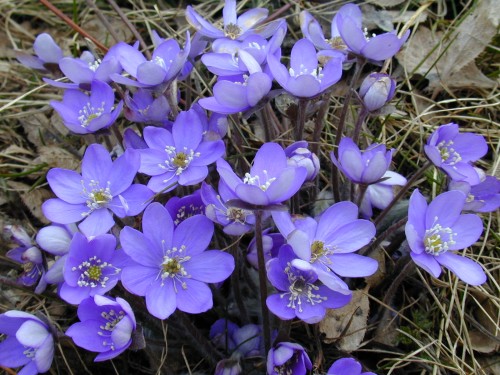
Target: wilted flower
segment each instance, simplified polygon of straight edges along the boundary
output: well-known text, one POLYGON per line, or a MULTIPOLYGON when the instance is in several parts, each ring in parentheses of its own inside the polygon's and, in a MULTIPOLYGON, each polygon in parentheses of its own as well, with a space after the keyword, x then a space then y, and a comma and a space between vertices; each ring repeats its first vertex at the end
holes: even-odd
POLYGON ((369 112, 375 112, 381 108, 392 99, 395 93, 396 82, 387 74, 379 73, 372 73, 365 78, 362 83, 359 90, 359 94, 365 109, 369 112))
POLYGON ((352 358, 341 358, 334 362, 327 372, 327 375, 377 375, 372 372, 362 372, 362 368, 361 364, 352 358))
POLYGON ((122 250, 116 250, 116 238, 110 234, 104 234, 88 239, 80 233, 75 233, 71 242, 67 257, 63 268, 64 282, 59 289, 59 293, 62 299, 72 304, 78 304, 89 296, 102 295, 109 291, 116 285, 120 278, 120 272, 123 266, 127 264, 128 259, 122 250))
POLYGON ((63 53, 60 47, 58 46, 50 35, 46 33, 42 33, 36 37, 33 47, 36 57, 20 51, 16 51, 16 56, 17 60, 27 67, 38 70, 45 73, 59 70, 59 62, 63 57, 63 53))
POLYGON ((123 106, 123 100, 114 107, 115 98, 113 90, 107 83, 95 80, 90 84, 90 96, 77 89, 69 89, 65 91, 62 102, 55 101, 51 101, 50 104, 59 114, 62 118, 64 125, 73 132, 79 134, 86 134, 110 127, 115 122, 121 111, 123 106))
POLYGON ((295 43, 292 49, 290 59, 290 68, 287 70, 285 66, 279 62, 279 58, 270 53, 267 58, 269 68, 276 81, 289 93, 294 96, 301 98, 310 98, 318 95, 340 80, 342 73, 342 60, 340 57, 336 58, 331 58, 322 68, 319 64, 314 45, 308 39, 301 39, 295 43))
POLYGON ((459 133, 459 128, 457 124, 453 123, 449 123, 441 126, 431 134, 424 148, 426 154, 433 164, 442 169, 452 180, 461 181, 465 181, 472 185, 477 185, 480 181, 479 176, 471 163, 479 159, 486 154, 488 148, 485 140, 483 136, 471 133, 459 133))
POLYGON ((80 322, 71 325, 66 332, 66 335, 72 338, 76 345, 90 351, 99 353, 94 361, 97 362, 107 360, 116 357, 128 348, 132 342, 132 335, 136 327, 136 323, 135 316, 128 302, 119 297, 116 300, 106 296, 96 295, 82 301, 78 308, 78 315, 80 322))
POLYGON ((411 194, 408 213, 408 221, 405 228, 406 237, 411 250, 410 255, 416 264, 437 278, 441 273, 441 265, 447 268, 463 281, 472 285, 480 285, 486 281, 486 276, 480 265, 469 259, 453 252, 469 246, 476 242, 482 233, 483 227, 481 219, 475 214, 461 214, 466 198, 465 194, 459 191, 450 191, 440 194, 428 205, 418 189, 411 194))
POLYGON ((177 308, 182 311, 190 313, 199 313, 204 312, 211 308, 213 304, 211 291, 207 284, 220 282, 226 279, 234 269, 234 260, 231 255, 218 250, 206 250, 212 238, 213 232, 213 223, 203 215, 194 216, 182 221, 176 228, 170 215, 160 203, 152 203, 145 211, 142 219, 143 233, 126 226, 120 233, 120 241, 124 251, 133 259, 133 264, 127 266, 122 270, 121 280, 124 287, 130 292, 140 296, 145 296, 147 308, 151 314, 160 319, 167 319, 177 308))
POLYGON ((263 206, 274 204, 279 204, 293 196, 300 188, 307 174, 305 167, 292 167, 288 166, 286 156, 281 146, 276 143, 265 143, 256 153, 252 167, 242 180, 233 172, 230 166, 225 160, 221 159, 217 160, 217 169, 221 178, 240 200, 252 205, 263 206))
POLYGON ((312 364, 307 354, 302 346, 298 344, 289 342, 280 342, 272 348, 270 350, 267 357, 267 375, 274 375, 288 374, 299 375, 305 375, 308 371, 312 369, 312 364))
POLYGON ((306 168, 307 172, 306 181, 313 181, 316 177, 319 172, 320 168, 320 162, 318 157, 308 149, 308 143, 305 141, 297 141, 286 148, 285 151, 287 158, 288 165, 297 167, 301 166, 306 168))
POLYGON ((359 147, 355 144, 351 138, 343 137, 339 144, 338 153, 338 160, 332 151, 330 154, 331 160, 351 181, 360 184, 372 184, 378 182, 387 171, 391 163, 393 150, 387 151, 385 145, 375 143, 371 145, 364 151, 360 151, 359 147))
POLYGON ((323 319, 326 313, 327 309, 339 308, 349 303, 351 299, 351 295, 342 294, 332 290, 318 282, 318 277, 313 269, 305 270, 300 270, 293 266, 293 261, 296 257, 290 245, 283 245, 279 251, 278 257, 270 260, 266 265, 268 278, 273 286, 278 290, 278 294, 273 294, 268 297, 266 303, 270 311, 281 319, 286 320, 292 319, 296 317, 309 324, 317 323, 323 319))
POLYGON ((268 10, 264 8, 255 8, 247 11, 238 17, 236 11, 236 0, 226 0, 223 10, 223 22, 220 29, 208 22, 201 16, 190 6, 187 7, 186 12, 187 21, 201 34, 211 39, 226 38, 234 40, 241 40, 250 35, 256 33, 266 38, 272 35, 277 26, 277 21, 271 22, 261 27, 255 27, 268 16, 268 10))
POLYGON ((0 344, 0 366, 4 366, 10 368, 14 368, 24 366, 19 375, 28 375, 47 372, 51 366, 54 354, 54 340, 48 324, 35 316, 21 311, 11 310, 0 315, 0 334, 4 334, 7 336, 0 344))
POLYGON ((284 212, 273 212, 273 218, 278 228, 299 259, 292 260, 291 265, 302 271, 314 271, 321 282, 334 291, 347 295, 352 294, 347 285, 339 276, 346 277, 364 277, 372 274, 378 269, 378 263, 374 259, 352 253, 371 241, 375 234, 375 226, 368 220, 358 219, 358 209, 356 205, 350 202, 340 202, 335 204, 322 213, 316 220, 309 217, 292 220, 289 214, 284 212))
POLYGON ((465 205, 464 206, 464 210, 479 212, 492 212, 496 210, 500 207, 500 180, 494 176, 482 176, 480 183, 471 186, 470 184, 464 181, 450 181, 449 190, 458 190, 463 192, 467 196, 465 205))
POLYGON ((80 230, 87 236, 102 234, 106 232, 115 224, 111 211, 119 217, 134 216, 143 211, 153 194, 146 186, 139 184, 131 184, 139 168, 140 156, 136 150, 126 150, 124 154, 112 162, 110 154, 101 144, 92 144, 87 149, 82 161, 82 174, 67 169, 53 168, 48 172, 47 177, 49 185, 58 198, 50 199, 43 203, 42 208, 45 216, 51 221, 62 224, 68 224, 83 221, 79 226, 80 230))
POLYGON ((172 127, 172 132, 162 128, 148 127, 144 128, 144 139, 149 148, 140 150, 141 156, 141 166, 139 171, 148 175, 153 176, 147 186, 156 192, 173 190, 177 183, 184 186, 193 185, 202 181, 208 174, 208 165, 220 158, 225 153, 225 146, 223 141, 219 139, 207 141, 203 140, 203 124, 198 113, 193 109, 179 113, 172 127))

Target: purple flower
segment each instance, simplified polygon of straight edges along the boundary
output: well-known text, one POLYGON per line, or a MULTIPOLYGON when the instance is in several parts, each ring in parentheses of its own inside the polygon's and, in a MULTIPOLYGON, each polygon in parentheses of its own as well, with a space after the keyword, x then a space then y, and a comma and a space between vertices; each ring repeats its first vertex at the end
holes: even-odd
POLYGON ((12 237, 20 246, 16 248, 9 250, 6 255, 9 258, 23 265, 23 271, 18 280, 19 283, 25 286, 32 286, 38 283, 37 287, 35 289, 35 293, 42 293, 45 289, 47 284, 44 278, 46 272, 42 255, 40 250, 22 227, 15 225, 6 225, 3 230, 12 237))
POLYGON ((308 356, 303 347, 296 343, 284 342, 280 342, 272 348, 270 350, 267 357, 267 374, 270 375, 291 374, 296 375, 305 375, 307 371, 312 369, 312 364, 308 356))
POLYGON ((471 133, 464 133, 460 134, 458 125, 454 123, 450 123, 441 126, 434 132, 430 136, 424 148, 426 154, 433 164, 442 169, 452 180, 461 181, 465 181, 472 185, 477 185, 480 181, 478 175, 471 163, 479 159, 486 154, 488 148, 485 140, 483 136, 471 133))
POLYGON ((149 148, 140 150, 141 154, 141 166, 139 171, 148 175, 153 176, 147 186, 156 192, 173 190, 177 183, 184 186, 193 185, 202 181, 208 174, 207 166, 221 157, 226 152, 223 140, 205 141, 203 137, 203 124, 197 112, 192 109, 178 115, 172 127, 172 132, 162 128, 148 127, 144 128, 144 138, 149 148))
POLYGON ((48 172, 47 179, 51 188, 58 198, 47 200, 42 206, 43 214, 51 221, 62 224, 74 223, 84 219, 78 226, 85 235, 90 236, 105 233, 115 224, 111 211, 119 217, 134 216, 143 211, 153 194, 147 187, 139 184, 131 184, 140 166, 140 154, 134 150, 128 150, 114 161, 104 147, 98 144, 88 146, 82 161, 82 174, 67 169, 53 168, 48 172))
POLYGON ((113 54, 113 47, 102 60, 96 58, 88 51, 84 51, 80 57, 81 58, 65 57, 59 60, 59 67, 64 74, 72 83, 66 83, 44 78, 44 81, 56 87, 72 89, 76 89, 80 88, 86 90, 90 90, 92 81, 96 80, 109 83, 111 74, 120 73, 122 69, 120 64, 113 54))
POLYGON ((261 354, 262 344, 261 328, 254 324, 248 324, 240 328, 234 323, 223 318, 218 320, 211 326, 209 335, 210 339, 218 348, 223 349, 233 354, 237 353, 237 355, 232 355, 232 357, 243 358, 253 356, 257 356, 261 354))
POLYGON ((58 46, 50 35, 46 33, 42 33, 36 37, 33 47, 36 57, 20 51, 16 51, 16 56, 17 60, 27 67, 38 70, 45 73, 57 71, 59 70, 59 62, 63 57, 63 53, 60 47, 58 46))
POLYGON ((171 123, 168 118, 171 110, 166 97, 162 95, 155 97, 150 90, 139 88, 134 93, 132 97, 127 93, 124 99, 126 106, 124 112, 125 116, 129 121, 163 126, 172 124, 171 123))
POLYGON ((393 32, 369 36, 367 30, 361 28, 362 14, 357 5, 349 4, 341 8, 336 16, 336 26, 341 37, 350 52, 363 56, 369 60, 380 61, 388 59, 394 56, 401 48, 408 38, 410 34, 409 30, 400 38, 393 32), (348 6, 351 8, 347 11, 343 11, 343 8, 348 6), (358 7, 358 12, 353 8, 358 7))
POLYGON ((281 319, 286 320, 292 319, 296 317, 309 324, 317 323, 323 319, 327 309, 339 308, 349 303, 351 296, 336 292, 323 285, 317 283, 318 277, 312 269, 305 271, 296 268, 291 264, 296 257, 292 249, 289 245, 285 245, 280 248, 278 257, 270 260, 266 265, 268 278, 273 286, 278 289, 279 293, 268 296, 266 303, 270 311, 281 319))
POLYGON ((237 197, 227 186, 222 180, 219 183, 219 194, 209 185, 205 183, 202 184, 201 191, 201 198, 206 206, 205 215, 214 222, 220 224, 224 227, 223 230, 226 234, 238 236, 252 230, 255 223, 255 217, 252 211, 226 205, 228 201, 233 199, 237 199, 237 197))
POLYGON ((111 359, 117 356, 127 349, 132 344, 132 335, 136 328, 136 323, 135 316, 128 302, 119 297, 115 299, 106 296, 96 295, 82 301, 78 308, 78 317, 81 321, 70 326, 66 332, 66 335, 72 338, 76 345, 90 351, 99 353, 94 361, 97 362, 111 359))
POLYGON ((213 88, 214 96, 200 99, 199 102, 202 107, 211 111, 222 114, 231 114, 248 110, 256 106, 268 94, 271 89, 272 83, 272 78, 262 71, 261 67, 255 59, 248 53, 241 49, 238 53, 240 59, 248 70, 248 74, 239 75, 221 79, 217 82, 213 88))
POLYGON ((374 112, 380 109, 393 98, 395 93, 396 83, 389 75, 381 73, 370 73, 363 81, 360 87, 359 92, 360 97, 365 108, 369 112, 374 112))
POLYGON ((463 192, 467 197, 466 202, 464 206, 464 210, 479 212, 492 212, 496 210, 500 207, 500 180, 494 176, 482 176, 480 183, 471 186, 470 184, 464 181, 450 181, 449 190, 458 190, 463 192))
POLYGON ((483 227, 481 219, 475 214, 461 214, 467 197, 460 191, 450 191, 440 194, 428 205, 420 192, 416 189, 411 196, 408 213, 408 221, 405 228, 406 237, 411 250, 410 255, 416 264, 437 278, 441 273, 441 265, 447 268, 463 281, 472 285, 480 285, 486 281, 486 276, 480 265, 469 259, 453 252, 469 246, 476 242, 482 233, 483 227))
POLYGON ((160 203, 153 203, 145 210, 142 221, 143 233, 126 226, 120 233, 120 241, 124 250, 133 259, 133 265, 126 266, 122 272, 122 284, 130 292, 140 296, 145 296, 147 308, 151 314, 160 319, 167 319, 177 308, 182 311, 190 313, 201 313, 211 308, 213 304, 211 291, 207 284, 220 282, 226 279, 234 269, 234 260, 231 255, 218 250, 206 250, 211 240, 213 233, 213 224, 209 219, 202 215, 193 216, 185 220, 175 227, 172 218, 166 209, 160 203))
POLYGON ((339 144, 338 153, 338 160, 332 151, 330 154, 331 160, 351 181, 360 184, 372 184, 378 182, 387 171, 391 163, 393 150, 386 151, 385 145, 375 143, 371 145, 364 151, 360 151, 359 147, 353 142, 351 138, 343 137, 339 144))
POLYGON ((277 27, 278 21, 271 22, 263 26, 257 28, 256 26, 268 16, 268 10, 264 8, 255 8, 247 11, 238 17, 236 11, 236 0, 226 0, 223 10, 223 23, 221 28, 216 27, 208 22, 202 17, 190 6, 187 7, 186 14, 187 21, 201 34, 210 39, 227 38, 234 40, 241 40, 252 34, 256 33, 265 38, 271 36, 277 27))
MULTIPOLYGON (((278 254, 280 247, 285 243, 285 239, 281 233, 269 233, 272 228, 269 228, 265 230, 264 229, 262 238, 264 254, 265 263, 267 263, 270 259, 275 258, 278 254)), ((258 262, 258 255, 257 251, 256 238, 254 237, 250 242, 248 246, 247 260, 256 270, 259 267, 258 262)))
POLYGON ((381 178, 379 182, 368 185, 364 194, 360 207, 360 212, 363 218, 369 218, 373 216, 373 207, 382 210, 386 208, 394 198, 394 186, 404 186, 407 182, 406 178, 395 172, 391 171, 387 171, 381 178))
POLYGON ((320 162, 318 157, 308 149, 308 143, 305 141, 297 141, 286 148, 285 151, 287 158, 288 165, 297 167, 301 166, 306 168, 307 172, 306 181, 313 181, 316 177, 319 172, 320 168, 320 162))
POLYGON ((352 358, 341 358, 334 362, 327 372, 327 375, 377 375, 372 372, 361 372, 362 368, 361 364, 352 358))
POLYGON ((241 200, 252 205, 263 206, 274 204, 279 204, 293 196, 300 188, 307 174, 307 170, 302 167, 292 167, 288 166, 285 153, 281 146, 276 143, 265 143, 256 153, 252 167, 242 180, 234 173, 229 165, 225 160, 221 159, 217 160, 217 169, 221 178, 234 193, 241 200))
POLYGON ((126 265, 128 259, 122 250, 116 250, 116 240, 114 236, 110 234, 104 234, 88 239, 80 233, 75 233, 71 242, 67 258, 63 268, 64 281, 59 291, 61 298, 72 304, 78 304, 89 296, 102 295, 112 289, 119 282, 121 268, 126 265))
POLYGON ((123 101, 120 101, 116 107, 114 105, 115 98, 113 90, 109 85, 104 82, 94 80, 91 84, 91 91, 89 96, 77 89, 69 89, 65 91, 62 102, 55 101, 51 101, 50 104, 59 114, 62 118, 64 125, 73 132, 79 134, 86 134, 110 127, 116 120, 120 113, 123 106, 123 101))
POLYGON ((374 259, 352 253, 371 241, 375 234, 375 226, 369 221, 358 218, 358 209, 356 205, 350 202, 339 202, 324 211, 319 218, 315 220, 309 217, 292 221, 289 213, 273 212, 273 218, 278 228, 299 259, 295 259, 290 263, 296 268, 303 271, 314 271, 321 282, 331 289, 342 294, 351 295, 347 285, 337 275, 344 277, 364 277, 372 274, 378 269, 378 263, 374 259), (356 263, 356 267, 351 266, 356 263))
POLYGON ((0 315, 0 334, 4 334, 7 336, 0 344, 0 366, 11 368, 24 366, 19 375, 32 375, 47 372, 51 366, 54 354, 54 341, 48 324, 33 315, 21 311, 11 310, 0 315))
POLYGON ((276 81, 290 94, 300 98, 310 98, 318 95, 340 80, 342 73, 342 59, 339 57, 332 57, 322 68, 318 62, 318 57, 314 46, 308 39, 301 39, 295 43, 292 49, 290 60, 290 68, 287 70, 285 66, 279 62, 279 58, 270 53, 267 58, 269 68, 276 81))
POLYGON ((160 92, 164 92, 167 86, 180 74, 187 59, 190 49, 190 37, 188 32, 186 35, 186 41, 183 51, 175 39, 167 39, 157 46, 153 52, 151 60, 147 60, 142 53, 134 47, 120 41, 115 47, 114 53, 116 57, 125 71, 136 80, 117 74, 112 74, 111 79, 118 83, 130 86, 146 88, 160 92))
POLYGON ((78 232, 77 226, 73 224, 66 225, 54 224, 40 229, 36 237, 36 241, 43 250, 59 258, 50 266, 44 277, 45 281, 50 284, 59 284, 65 281, 64 280, 63 269, 74 233, 78 232))
POLYGON ((176 196, 172 197, 168 201, 165 205, 165 207, 170 214, 174 222, 175 227, 176 226, 186 219, 195 215, 204 214, 205 210, 205 205, 202 199, 201 195, 201 191, 198 189, 192 194, 184 196, 180 198, 176 196))

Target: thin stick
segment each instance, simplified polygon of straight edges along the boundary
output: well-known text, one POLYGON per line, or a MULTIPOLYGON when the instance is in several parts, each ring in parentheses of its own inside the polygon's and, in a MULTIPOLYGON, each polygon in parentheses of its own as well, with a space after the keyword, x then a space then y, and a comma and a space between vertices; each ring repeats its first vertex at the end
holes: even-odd
POLYGON ((108 52, 108 48, 106 47, 88 33, 78 25, 75 23, 48 0, 40 0, 41 3, 50 10, 58 17, 68 24, 71 28, 84 37, 90 40, 104 53, 108 52))

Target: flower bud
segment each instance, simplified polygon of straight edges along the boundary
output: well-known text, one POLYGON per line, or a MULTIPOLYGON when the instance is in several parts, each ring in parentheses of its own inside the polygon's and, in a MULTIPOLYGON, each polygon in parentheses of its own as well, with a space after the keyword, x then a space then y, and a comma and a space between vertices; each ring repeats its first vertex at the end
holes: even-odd
POLYGON ((285 153, 287 157, 287 161, 289 166, 299 167, 301 166, 306 168, 307 172, 306 181, 310 181, 314 180, 318 173, 320 169, 320 165, 319 158, 307 148, 308 144, 304 141, 299 141, 294 143, 285 149, 285 153))
POLYGON ((387 74, 379 73, 372 73, 364 79, 359 90, 359 94, 366 109, 370 112, 377 111, 393 98, 395 91, 396 82, 387 74))

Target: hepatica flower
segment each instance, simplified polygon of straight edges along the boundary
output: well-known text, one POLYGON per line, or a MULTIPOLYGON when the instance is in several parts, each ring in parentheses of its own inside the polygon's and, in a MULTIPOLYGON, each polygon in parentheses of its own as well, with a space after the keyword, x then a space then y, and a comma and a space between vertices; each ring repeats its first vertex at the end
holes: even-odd
POLYGON ((317 274, 320 281, 334 291, 347 295, 351 293, 344 281, 340 279, 337 275, 344 277, 364 277, 372 274, 378 269, 378 263, 374 259, 352 253, 371 241, 375 234, 375 226, 369 221, 358 218, 358 209, 356 205, 350 202, 339 202, 329 208, 316 220, 309 217, 292 221, 288 213, 277 212, 273 213, 273 218, 279 230, 284 236, 298 258, 291 261, 292 266, 303 271, 313 271, 317 274))
POLYGON ((287 320, 297 317, 305 322, 309 324, 317 323, 323 319, 328 308, 339 308, 349 303, 352 295, 347 295, 336 292, 323 285, 318 282, 318 277, 313 270, 304 271, 296 268, 291 263, 296 257, 292 249, 289 245, 285 245, 280 248, 278 257, 270 260, 266 265, 268 277, 272 284, 279 292, 268 297, 266 303, 270 311, 279 317, 280 319, 287 320))
POLYGON ((372 73, 365 78, 362 83, 359 90, 359 94, 365 109, 369 112, 374 112, 380 109, 393 98, 395 93, 396 83, 389 75, 381 73, 372 73))
POLYGON ((65 263, 63 272, 64 280, 59 291, 61 298, 72 304, 78 304, 83 300, 89 296, 102 295, 112 289, 119 282, 121 268, 127 264, 128 259, 122 250, 116 250, 116 240, 114 236, 110 234, 105 234, 88 239, 80 233, 75 233, 70 245, 68 256, 65 263))
POLYGON ((433 164, 442 169, 452 180, 461 181, 466 181, 472 185, 478 184, 480 181, 477 173, 471 163, 479 159, 487 153, 487 144, 483 136, 471 133, 459 133, 459 128, 457 124, 453 123, 449 123, 441 126, 434 132, 430 136, 424 148, 426 154, 433 164))
POLYGON ((122 284, 130 292, 140 296, 145 296, 147 308, 151 314, 160 319, 166 319, 177 309, 189 313, 201 313, 211 308, 213 304, 211 291, 207 284, 220 282, 226 279, 234 269, 234 260, 231 255, 218 250, 206 250, 211 240, 213 233, 213 223, 203 215, 194 216, 182 221, 176 228, 170 215, 160 203, 153 203, 145 210, 142 221, 143 233, 126 226, 120 233, 120 241, 124 251, 133 259, 133 264, 125 267, 122 272, 122 284))
POLYGON ((312 364, 307 354, 302 346, 298 344, 289 342, 280 342, 272 348, 270 350, 267 357, 267 375, 274 375, 291 374, 296 375, 304 375, 312 369, 312 364))
POLYGON ((0 366, 14 368, 23 366, 23 369, 18 372, 21 375, 32 375, 47 372, 50 368, 54 354, 54 341, 49 327, 45 322, 31 314, 26 313, 21 311, 11 310, 0 315, 0 334, 4 334, 7 336, 0 344, 0 366))
POLYGON ((306 181, 313 181, 316 177, 319 172, 320 168, 320 162, 318 157, 308 149, 308 143, 305 141, 297 141, 292 144, 285 149, 285 153, 287 157, 288 164, 291 166, 302 166, 306 168, 307 172, 306 181))
POLYGON ((196 190, 193 194, 187 195, 180 197, 175 196, 169 199, 165 206, 165 207, 170 214, 174 222, 175 226, 179 225, 183 221, 190 217, 201 214, 203 215, 205 211, 205 205, 202 200, 200 190, 196 190))
POLYGON ((269 68, 276 81, 289 93, 294 96, 301 98, 310 98, 318 95, 340 80, 342 73, 342 59, 339 57, 332 57, 324 66, 320 66, 314 45, 308 39, 301 39, 295 43, 291 51, 290 64, 288 71, 285 66, 281 64, 278 58, 273 54, 268 55, 267 59, 269 68))
POLYGON ((87 350, 99 353, 93 361, 97 362, 111 359, 117 356, 127 349, 132 344, 132 335, 136 327, 136 323, 135 316, 128 302, 119 297, 115 299, 106 296, 96 295, 82 301, 78 308, 78 317, 81 321, 70 326, 66 332, 66 335, 72 338, 75 344, 87 350))
POLYGON ((377 375, 372 372, 362 372, 362 368, 361 364, 352 358, 341 358, 334 362, 327 372, 327 375, 377 375))
POLYGON ((67 224, 78 222, 84 219, 79 225, 80 230, 88 236, 106 233, 114 224, 113 213, 119 217, 134 216, 143 211, 153 194, 147 187, 139 184, 131 184, 140 166, 140 154, 134 150, 128 150, 114 161, 104 147, 98 144, 88 146, 82 161, 82 174, 67 169, 53 168, 48 172, 47 179, 51 188, 58 198, 47 200, 42 206, 43 213, 48 219, 56 223, 67 224))
POLYGON ((45 73, 59 70, 59 62, 63 57, 63 53, 60 47, 58 46, 50 35, 46 33, 42 33, 36 37, 33 47, 36 57, 20 51, 16 51, 16 58, 24 65, 30 68, 38 70, 45 73))
POLYGON ((144 128, 144 139, 149 148, 140 150, 141 154, 141 166, 139 171, 148 175, 153 176, 148 183, 148 187, 156 192, 172 190, 178 184, 185 186, 196 184, 204 180, 208 173, 207 166, 221 157, 225 150, 224 142, 219 139, 212 141, 204 141, 203 136, 203 123, 195 110, 191 109, 178 115, 172 127, 172 132, 162 128, 148 127, 144 128))
POLYGON ((496 210, 500 207, 500 180, 494 176, 483 176, 480 183, 471 186, 470 184, 464 181, 451 181, 449 185, 449 190, 458 190, 463 192, 467 197, 466 202, 464 206, 464 210, 479 212, 492 212, 496 210))
POLYGON ((252 167, 242 180, 234 173, 229 165, 225 160, 221 159, 217 160, 217 170, 225 184, 234 192, 237 198, 252 205, 263 206, 274 204, 279 204, 293 196, 300 188, 305 179, 307 172, 306 168, 302 167, 298 167, 288 166, 285 153, 281 146, 276 143, 265 143, 256 153, 252 167))
POLYGON ((371 145, 365 150, 361 151, 357 145, 353 142, 351 138, 343 137, 339 144, 338 153, 338 159, 332 151, 330 154, 331 159, 337 168, 338 168, 353 182, 366 185, 376 183, 381 179, 388 169, 391 163, 393 150, 387 151, 385 145, 375 143, 371 145))
POLYGON ((478 240, 483 230, 482 220, 475 214, 461 214, 466 198, 465 194, 459 191, 450 191, 440 194, 428 205, 418 189, 411 194, 408 213, 408 221, 405 228, 406 237, 411 250, 410 255, 416 264, 437 278, 441 273, 441 266, 448 268, 461 280, 472 285, 480 285, 486 281, 486 276, 480 265, 465 257, 458 255, 455 251, 466 248, 478 240))
POLYGON ((99 130, 110 127, 114 123, 121 111, 123 106, 123 101, 121 101, 114 107, 115 97, 112 88, 105 82, 94 80, 90 86, 90 96, 77 89, 69 89, 65 91, 62 102, 55 101, 51 101, 50 105, 58 112, 62 119, 65 126, 74 133, 81 134, 93 133, 99 130))

